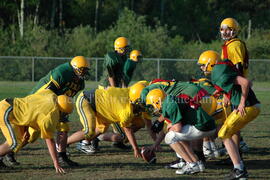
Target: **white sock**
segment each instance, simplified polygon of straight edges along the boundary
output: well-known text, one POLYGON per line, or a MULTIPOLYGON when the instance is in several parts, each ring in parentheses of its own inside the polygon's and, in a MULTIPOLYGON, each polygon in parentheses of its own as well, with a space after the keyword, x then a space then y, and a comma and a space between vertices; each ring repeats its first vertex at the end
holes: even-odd
POLYGON ((183 158, 177 153, 176 152, 176 156, 181 159, 183 158))
POLYGON ((236 169, 240 169, 239 170, 243 171, 243 169, 240 164, 238 164, 234 165, 235 170, 236 169))

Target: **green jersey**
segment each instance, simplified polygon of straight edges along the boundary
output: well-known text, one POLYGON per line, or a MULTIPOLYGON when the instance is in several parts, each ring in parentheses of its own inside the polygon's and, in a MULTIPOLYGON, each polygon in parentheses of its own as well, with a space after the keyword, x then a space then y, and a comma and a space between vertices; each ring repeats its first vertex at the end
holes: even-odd
POLYGON ((217 90, 214 88, 214 86, 210 80, 206 78, 201 78, 199 79, 191 82, 198 86, 204 89, 211 95, 217 90))
MULTIPOLYGON (((218 87, 223 91, 227 94, 226 95, 230 97, 230 100, 232 104, 235 108, 239 105, 242 94, 241 86, 234 83, 238 74, 237 69, 236 71, 230 60, 226 60, 222 62, 215 65, 211 74, 212 83, 218 87)), ((252 89, 250 87, 249 91, 245 105, 248 107, 248 106, 252 106, 258 103, 259 103, 252 89)))
POLYGON ((117 87, 121 87, 122 83, 123 81, 124 83, 124 75, 123 71, 124 65, 127 59, 127 57, 125 56, 121 56, 116 52, 110 52, 105 55, 105 59, 103 65, 104 70, 102 79, 101 80, 101 84, 107 87, 108 86, 110 85, 108 79, 108 77, 113 77, 115 81, 115 86, 117 87))
POLYGON ((209 115, 200 107, 198 109, 194 109, 189 106, 179 98, 178 98, 168 95, 165 99, 162 104, 162 114, 163 116, 171 121, 173 125, 180 122, 184 125, 188 124, 191 125, 195 126, 198 130, 203 131, 208 131, 213 130, 216 128, 214 119, 209 115))
POLYGON ((184 94, 189 96, 192 98, 194 98, 198 93, 201 89, 199 86, 197 86, 190 82, 168 82, 168 85, 165 85, 162 83, 157 82, 146 87, 142 90, 141 95, 140 97, 143 102, 146 102, 146 97, 149 92, 154 89, 163 89, 166 94, 174 96, 179 96, 180 94, 184 94))
POLYGON ((70 97, 72 97, 76 95, 80 90, 84 89, 85 85, 85 84, 84 80, 79 78, 75 73, 70 63, 64 63, 49 72, 46 76, 39 80, 38 84, 34 87, 30 93, 31 95, 41 89, 45 89, 52 83, 54 84, 56 88, 55 93, 58 95, 64 94, 70 97))
POLYGON ((138 62, 136 62, 130 59, 127 59, 124 65, 123 74, 124 72, 124 82, 127 87, 130 82, 132 78, 133 74, 134 71, 138 62))

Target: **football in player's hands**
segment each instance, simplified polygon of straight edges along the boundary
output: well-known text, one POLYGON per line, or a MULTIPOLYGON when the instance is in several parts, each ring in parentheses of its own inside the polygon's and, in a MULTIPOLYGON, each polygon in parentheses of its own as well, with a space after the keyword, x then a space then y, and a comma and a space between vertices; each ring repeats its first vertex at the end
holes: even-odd
POLYGON ((141 152, 142 158, 147 162, 151 164, 157 163, 156 162, 156 156, 155 152, 145 148, 146 147, 142 147, 141 152))

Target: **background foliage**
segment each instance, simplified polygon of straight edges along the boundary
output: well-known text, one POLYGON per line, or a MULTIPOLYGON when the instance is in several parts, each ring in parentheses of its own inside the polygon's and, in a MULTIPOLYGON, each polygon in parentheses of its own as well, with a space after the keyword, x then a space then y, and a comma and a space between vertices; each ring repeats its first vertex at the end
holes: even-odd
MULTIPOLYGON (((35 0, 25 1, 24 14, 24 35, 20 36, 17 14, 22 0, 14 1, 2 0, 0 4, 0 56, 29 56, 70 57, 78 55, 83 55, 87 57, 103 57, 105 53, 113 50, 113 43, 116 37, 125 36, 130 40, 132 48, 141 50, 144 57, 159 58, 197 59, 203 51, 210 49, 220 52, 222 44, 218 32, 220 22, 227 17, 234 17, 240 22, 242 29, 240 38, 245 41, 249 50, 250 58, 255 59, 270 59, 270 23, 270 13, 269 8, 270 0, 253 0, 248 2, 241 0, 230 1, 212 0, 160 0, 156 1, 144 0, 124 0, 116 1, 98 0, 94 1, 78 0, 65 1, 59 0, 35 0), (248 39, 248 19, 252 22, 250 37, 248 39)), ((31 72, 31 64, 20 60, 11 63, 1 60, 0 65, 6 67, 0 70, 2 80, 24 80, 31 72), (11 72, 6 72, 7 67, 11 72)), ((161 62, 161 78, 170 78, 187 79, 186 75, 194 72, 197 67, 180 62, 161 62)), ((156 62, 144 61, 137 72, 135 78, 139 79, 152 77, 156 72, 155 68, 149 68, 156 62)), ((269 63, 259 63, 252 67, 252 78, 261 81, 270 79, 264 70, 269 67, 269 63)), ((58 63, 45 60, 39 66, 46 64, 46 68, 37 70, 40 76, 47 73, 49 68, 55 67, 58 63)), ((101 66, 98 71, 103 71, 101 66)))

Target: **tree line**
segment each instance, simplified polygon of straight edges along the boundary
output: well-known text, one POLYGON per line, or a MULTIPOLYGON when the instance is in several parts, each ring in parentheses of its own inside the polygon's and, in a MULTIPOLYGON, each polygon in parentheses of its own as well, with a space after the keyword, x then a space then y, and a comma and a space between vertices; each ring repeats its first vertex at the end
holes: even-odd
MULTIPOLYGON (((37 0, 25 1, 22 6, 22 0, 16 1, 1 0, 0 5, 0 56, 37 56, 60 57, 70 57, 78 55, 83 55, 87 57, 102 57, 109 51, 113 51, 113 42, 119 35, 129 38, 132 48, 141 50, 144 57, 161 58, 197 59, 203 51, 210 49, 220 52, 222 43, 219 36, 219 25, 224 17, 234 17, 240 22, 242 29, 240 36, 246 42, 251 59, 266 59, 270 57, 270 42, 270 29, 267 20, 269 12, 265 8, 270 1, 252 1, 241 4, 242 0, 237 0, 232 2, 215 0, 204 1, 200 0, 196 1, 173 0, 169 1, 164 0, 156 1, 113 1, 99 0, 95 1, 77 0, 64 1, 60 0, 37 0), (249 19, 252 23, 251 30, 251 36, 248 37, 247 27, 243 22, 248 22, 249 19), (20 29, 20 25, 23 21, 23 30, 20 29)), ((161 78, 179 77, 186 80, 188 72, 194 72, 194 67, 179 62, 161 63, 161 78)), ((14 73, 6 71, 6 68, 1 68, 1 80, 24 80, 21 75, 15 75, 19 71, 28 75, 32 65, 26 65, 19 59, 17 64, 0 61, 11 72, 14 68, 14 73)), ((262 81, 270 79, 265 69, 269 63, 252 63, 250 67, 252 71, 251 75, 253 79, 262 81)), ((146 61, 139 65, 142 73, 136 72, 135 78, 147 78, 157 73, 155 68, 149 69, 150 62, 146 61), (140 77, 144 72, 146 77, 140 77)), ((46 74, 48 70, 44 68, 39 75, 46 74)), ((44 59, 43 63, 48 64, 44 59)))

